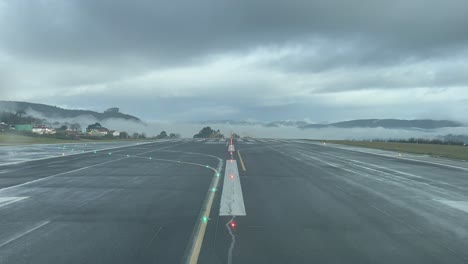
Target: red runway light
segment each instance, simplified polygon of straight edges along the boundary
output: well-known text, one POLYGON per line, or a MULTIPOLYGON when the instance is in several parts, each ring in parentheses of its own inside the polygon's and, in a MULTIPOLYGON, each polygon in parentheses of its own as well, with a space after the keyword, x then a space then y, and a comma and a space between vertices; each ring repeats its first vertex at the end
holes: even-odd
POLYGON ((230 222, 230 227, 233 229, 235 229, 236 225, 237 224, 233 221, 230 222))

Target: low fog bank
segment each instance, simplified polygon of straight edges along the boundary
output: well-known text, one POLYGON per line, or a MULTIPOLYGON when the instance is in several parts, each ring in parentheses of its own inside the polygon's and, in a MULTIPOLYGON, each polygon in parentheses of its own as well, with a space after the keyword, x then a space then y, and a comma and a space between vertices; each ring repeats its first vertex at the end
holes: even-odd
POLYGON ((208 123, 201 124, 189 123, 179 123, 163 121, 153 121, 145 123, 115 118, 106 119, 100 121, 93 117, 84 115, 73 118, 51 117, 46 117, 41 114, 30 109, 25 114, 46 120, 55 127, 72 124, 79 124, 84 132, 87 126, 98 122, 103 126, 111 130, 116 130, 121 132, 134 133, 144 133, 148 137, 157 136, 162 130, 168 133, 178 133, 185 138, 191 138, 200 131, 203 127, 208 126, 215 130, 219 129, 225 136, 229 136, 231 132, 235 133, 243 137, 268 138, 309 139, 344 140, 396 139, 422 138, 427 139, 433 139, 450 134, 457 135, 468 135, 468 126, 463 127, 434 129, 430 130, 414 129, 413 130, 405 129, 365 128, 341 128, 331 127, 323 128, 301 129, 290 126, 268 127, 259 124, 255 125, 212 124, 208 123))
POLYGON ((145 133, 149 136, 159 134, 160 131, 179 133, 185 138, 190 138, 201 130, 205 126, 209 126, 213 129, 220 129, 225 136, 229 136, 231 132, 235 133, 243 137, 247 136, 259 138, 312 139, 343 140, 391 139, 398 139, 419 138, 432 139, 450 134, 459 135, 468 135, 468 127, 448 128, 429 130, 423 130, 417 129, 413 130, 399 129, 371 128, 337 128, 301 129, 294 127, 266 127, 259 125, 248 126, 244 125, 234 125, 212 124, 214 125, 206 124, 202 125, 198 124, 180 123, 154 122, 150 122, 145 126, 143 131, 136 131, 145 133))

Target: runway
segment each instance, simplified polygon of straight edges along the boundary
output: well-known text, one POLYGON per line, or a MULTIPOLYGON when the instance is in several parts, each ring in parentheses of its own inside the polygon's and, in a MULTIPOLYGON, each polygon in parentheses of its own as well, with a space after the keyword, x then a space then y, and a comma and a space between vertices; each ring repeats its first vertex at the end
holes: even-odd
POLYGON ((38 146, 23 147, 23 153, 14 147, 0 147, 0 263, 187 263, 195 258, 200 263, 468 263, 468 164, 464 162, 323 144, 302 140, 245 139, 234 142, 233 165, 226 140, 177 139, 173 140, 95 147, 75 146, 73 151, 52 152, 55 146, 48 146, 31 156, 27 150, 38 146), (195 247, 198 240, 200 248, 195 247))

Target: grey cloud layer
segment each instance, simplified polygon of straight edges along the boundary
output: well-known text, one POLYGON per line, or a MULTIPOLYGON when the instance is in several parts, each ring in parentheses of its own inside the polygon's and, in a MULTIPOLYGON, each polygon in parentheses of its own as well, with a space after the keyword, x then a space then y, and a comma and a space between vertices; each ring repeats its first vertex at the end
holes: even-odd
POLYGON ((292 43, 316 36, 338 42, 356 41, 364 49, 358 50, 355 60, 359 63, 379 59, 384 61, 403 55, 409 56, 436 56, 450 54, 453 50, 464 46, 468 39, 468 17, 465 12, 468 8, 468 2, 461 0, 436 1, 418 0, 376 1, 372 0, 352 1, 302 1, 260 0, 218 1, 214 0, 188 1, 77 1, 20 1, 6 1, 2 34, 8 40, 2 45, 12 52, 24 56, 50 60, 85 60, 98 61, 103 58, 139 58, 155 64, 173 63, 179 61, 186 62, 201 55, 233 50, 246 49, 259 45, 272 45, 292 43))
POLYGON ((468 15, 468 0, 401 0, 389 1, 363 0, 357 1, 313 0, 241 0, 229 1, 211 0, 187 1, 59 0, 0 0, 0 87, 1 99, 28 100, 82 107, 104 108, 115 102, 134 114, 149 117, 148 112, 158 113, 156 119, 215 119, 223 115, 230 115, 240 119, 312 118, 319 121, 371 117, 428 117, 435 116, 459 118, 466 107, 468 79, 468 15), (378 102, 383 106, 377 111, 370 111, 378 102), (408 95, 419 95, 409 102, 408 95))

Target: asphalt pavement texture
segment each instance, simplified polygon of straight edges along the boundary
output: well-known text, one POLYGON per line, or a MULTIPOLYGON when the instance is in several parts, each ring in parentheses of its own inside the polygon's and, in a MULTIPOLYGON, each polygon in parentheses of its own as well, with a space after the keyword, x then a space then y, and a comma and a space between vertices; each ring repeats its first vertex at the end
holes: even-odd
MULTIPOLYGON (((235 141, 236 151, 232 154, 238 165, 246 216, 219 216, 223 180, 219 181, 197 263, 468 263, 468 166, 466 162, 321 144, 317 142, 297 140, 249 139, 235 141), (236 223, 235 227, 228 225, 232 220, 236 223), (241 153, 244 169, 237 151, 241 153)), ((213 179, 217 174, 212 172, 223 162, 220 173, 222 178, 225 164, 230 158, 226 140, 177 139, 97 148, 86 146, 65 147, 51 146, 42 147, 43 154, 27 155, 28 151, 37 147, 23 147, 22 153, 13 147, 0 147, 0 263, 185 263, 193 237, 213 179), (14 162, 6 161, 13 154, 14 162)))

